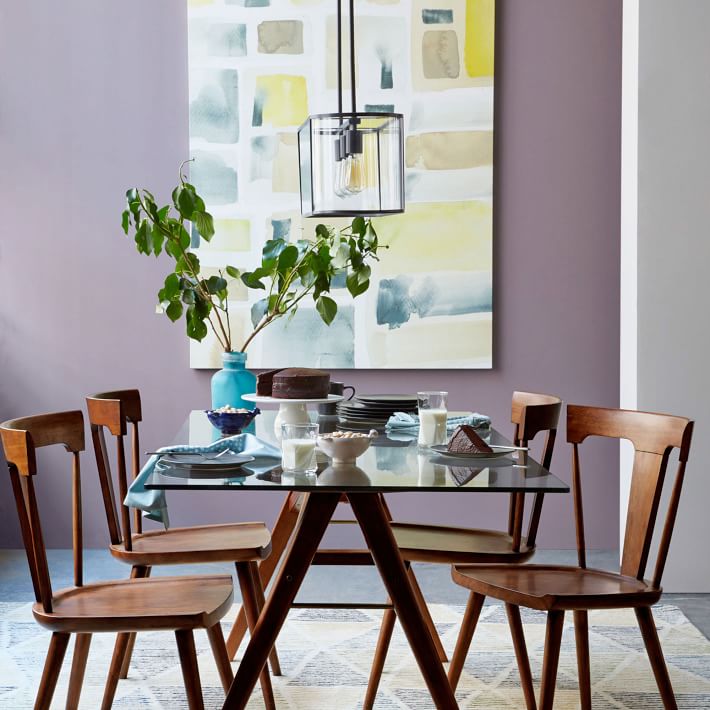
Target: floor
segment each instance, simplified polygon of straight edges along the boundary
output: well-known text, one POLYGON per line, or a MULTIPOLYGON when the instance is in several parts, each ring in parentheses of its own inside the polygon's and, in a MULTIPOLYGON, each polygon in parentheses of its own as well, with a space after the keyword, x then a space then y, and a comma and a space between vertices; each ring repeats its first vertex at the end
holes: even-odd
MULTIPOLYGON (((308 574, 296 601, 311 601, 332 602, 341 601, 370 603, 384 601, 385 593, 377 572, 374 568, 364 567, 335 568, 331 567, 314 567, 308 574), (340 584, 340 575, 347 575, 347 584, 340 584)), ((33 593, 24 550, 0 550, 0 601, 19 602, 32 600, 33 593)), ((426 599, 433 603, 464 604, 467 598, 466 591, 451 581, 449 568, 441 565, 417 564, 415 570, 426 599)), ((710 594, 665 594, 662 601, 678 606, 696 627, 710 640, 710 594)), ((86 582, 126 577, 128 570, 125 564, 115 561, 106 550, 86 550, 84 562, 86 582)), ((71 550, 49 550, 48 554, 54 587, 58 589, 72 584, 73 566, 71 550)), ((221 572, 232 574, 233 566, 214 563, 196 566, 181 566, 156 568, 155 575, 195 574, 221 572)), ((587 556, 588 566, 618 571, 618 553, 614 551, 590 551, 587 556)), ((572 550, 553 551, 539 550, 533 561, 541 563, 575 564, 576 553, 572 550)))

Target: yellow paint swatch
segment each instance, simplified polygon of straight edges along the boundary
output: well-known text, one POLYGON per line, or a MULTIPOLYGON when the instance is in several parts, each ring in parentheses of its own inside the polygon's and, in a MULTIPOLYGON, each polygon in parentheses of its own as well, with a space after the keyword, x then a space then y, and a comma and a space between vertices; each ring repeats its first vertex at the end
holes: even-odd
POLYGON ((492 269, 492 205, 488 202, 470 200, 461 202, 419 203, 408 204, 405 213, 384 218, 375 218, 374 225, 381 243, 390 247, 379 252, 380 261, 376 268, 376 276, 447 271, 479 271, 492 269))
POLYGON ((256 77, 256 96, 255 100, 262 101, 262 125, 271 125, 279 127, 299 125, 308 117, 308 105, 306 80, 304 76, 286 75, 264 75, 256 77))
POLYGON ((450 318, 430 318, 414 320, 396 329, 377 328, 368 333, 368 350, 371 367, 391 368, 412 367, 427 368, 464 366, 485 368, 491 366, 492 342, 492 317, 490 313, 455 318, 455 328, 450 318))
POLYGON ((464 62, 469 77, 492 77, 494 73, 494 43, 495 21, 495 0, 466 0, 466 20, 464 62))
POLYGON ((250 229, 250 222, 246 219, 214 219, 215 230, 215 234, 210 242, 201 242, 200 249, 211 251, 226 251, 247 252, 251 250, 250 229))
POLYGON ((462 169, 479 167, 492 164, 493 152, 493 131, 448 131, 417 134, 408 136, 406 142, 406 167, 433 170, 462 169))

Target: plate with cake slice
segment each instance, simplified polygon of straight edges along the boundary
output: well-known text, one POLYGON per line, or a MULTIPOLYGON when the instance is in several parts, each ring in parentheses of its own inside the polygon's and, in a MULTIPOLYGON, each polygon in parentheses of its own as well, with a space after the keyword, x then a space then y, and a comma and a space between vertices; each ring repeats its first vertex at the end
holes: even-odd
POLYGON ((489 459, 507 456, 517 449, 513 447, 502 447, 498 446, 492 447, 480 436, 472 426, 468 425, 458 426, 447 444, 429 446, 429 448, 439 454, 455 458, 474 459, 489 459))

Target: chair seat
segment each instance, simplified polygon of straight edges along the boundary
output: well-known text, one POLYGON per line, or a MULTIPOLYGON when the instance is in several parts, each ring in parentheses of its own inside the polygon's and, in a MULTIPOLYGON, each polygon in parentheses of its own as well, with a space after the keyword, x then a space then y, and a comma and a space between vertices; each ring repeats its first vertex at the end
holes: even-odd
POLYGON ((113 556, 129 564, 150 566, 163 565, 214 562, 256 561, 267 557, 271 549, 271 540, 269 531, 262 522, 247 522, 246 523, 200 526, 153 531, 132 535, 132 551, 126 550, 122 544, 111 545, 110 549, 113 556))
POLYGON ((233 583, 230 575, 201 575, 197 576, 148 579, 118 580, 64 589, 54 594, 52 601, 53 613, 46 613, 39 602, 33 606, 33 613, 39 624, 54 631, 73 632, 101 632, 209 628, 219 621, 231 607, 233 596, 233 583))
POLYGON ((461 564, 481 562, 512 563, 520 563, 531 557, 535 548, 528 548, 523 537, 519 552, 513 551, 512 537, 506 533, 483 529, 472 529, 423 524, 393 522, 391 526, 398 546, 404 558, 409 561, 451 564, 461 564))
POLYGON ((652 605, 661 597, 661 589, 651 587, 647 582, 607 571, 548 565, 526 565, 520 566, 498 565, 476 565, 468 567, 455 566, 452 570, 452 578, 458 584, 480 594, 518 605, 540 610, 571 609, 620 608, 630 606, 652 605))

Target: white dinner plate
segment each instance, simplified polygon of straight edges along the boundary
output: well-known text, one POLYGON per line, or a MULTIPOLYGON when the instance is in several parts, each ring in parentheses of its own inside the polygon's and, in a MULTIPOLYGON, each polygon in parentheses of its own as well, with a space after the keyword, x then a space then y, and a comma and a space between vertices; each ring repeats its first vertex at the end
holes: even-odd
POLYGON ((181 454, 177 455, 165 454, 160 457, 160 464, 167 465, 178 468, 199 468, 205 470, 212 470, 216 471, 233 469, 255 460, 253 456, 230 452, 222 455, 215 459, 207 458, 198 454, 181 454))
POLYGON ((432 445, 429 448, 437 453, 448 457, 460 459, 489 459, 498 458, 512 454, 515 449, 497 449, 491 453, 479 452, 452 452, 448 451, 446 443, 442 445, 432 445))

